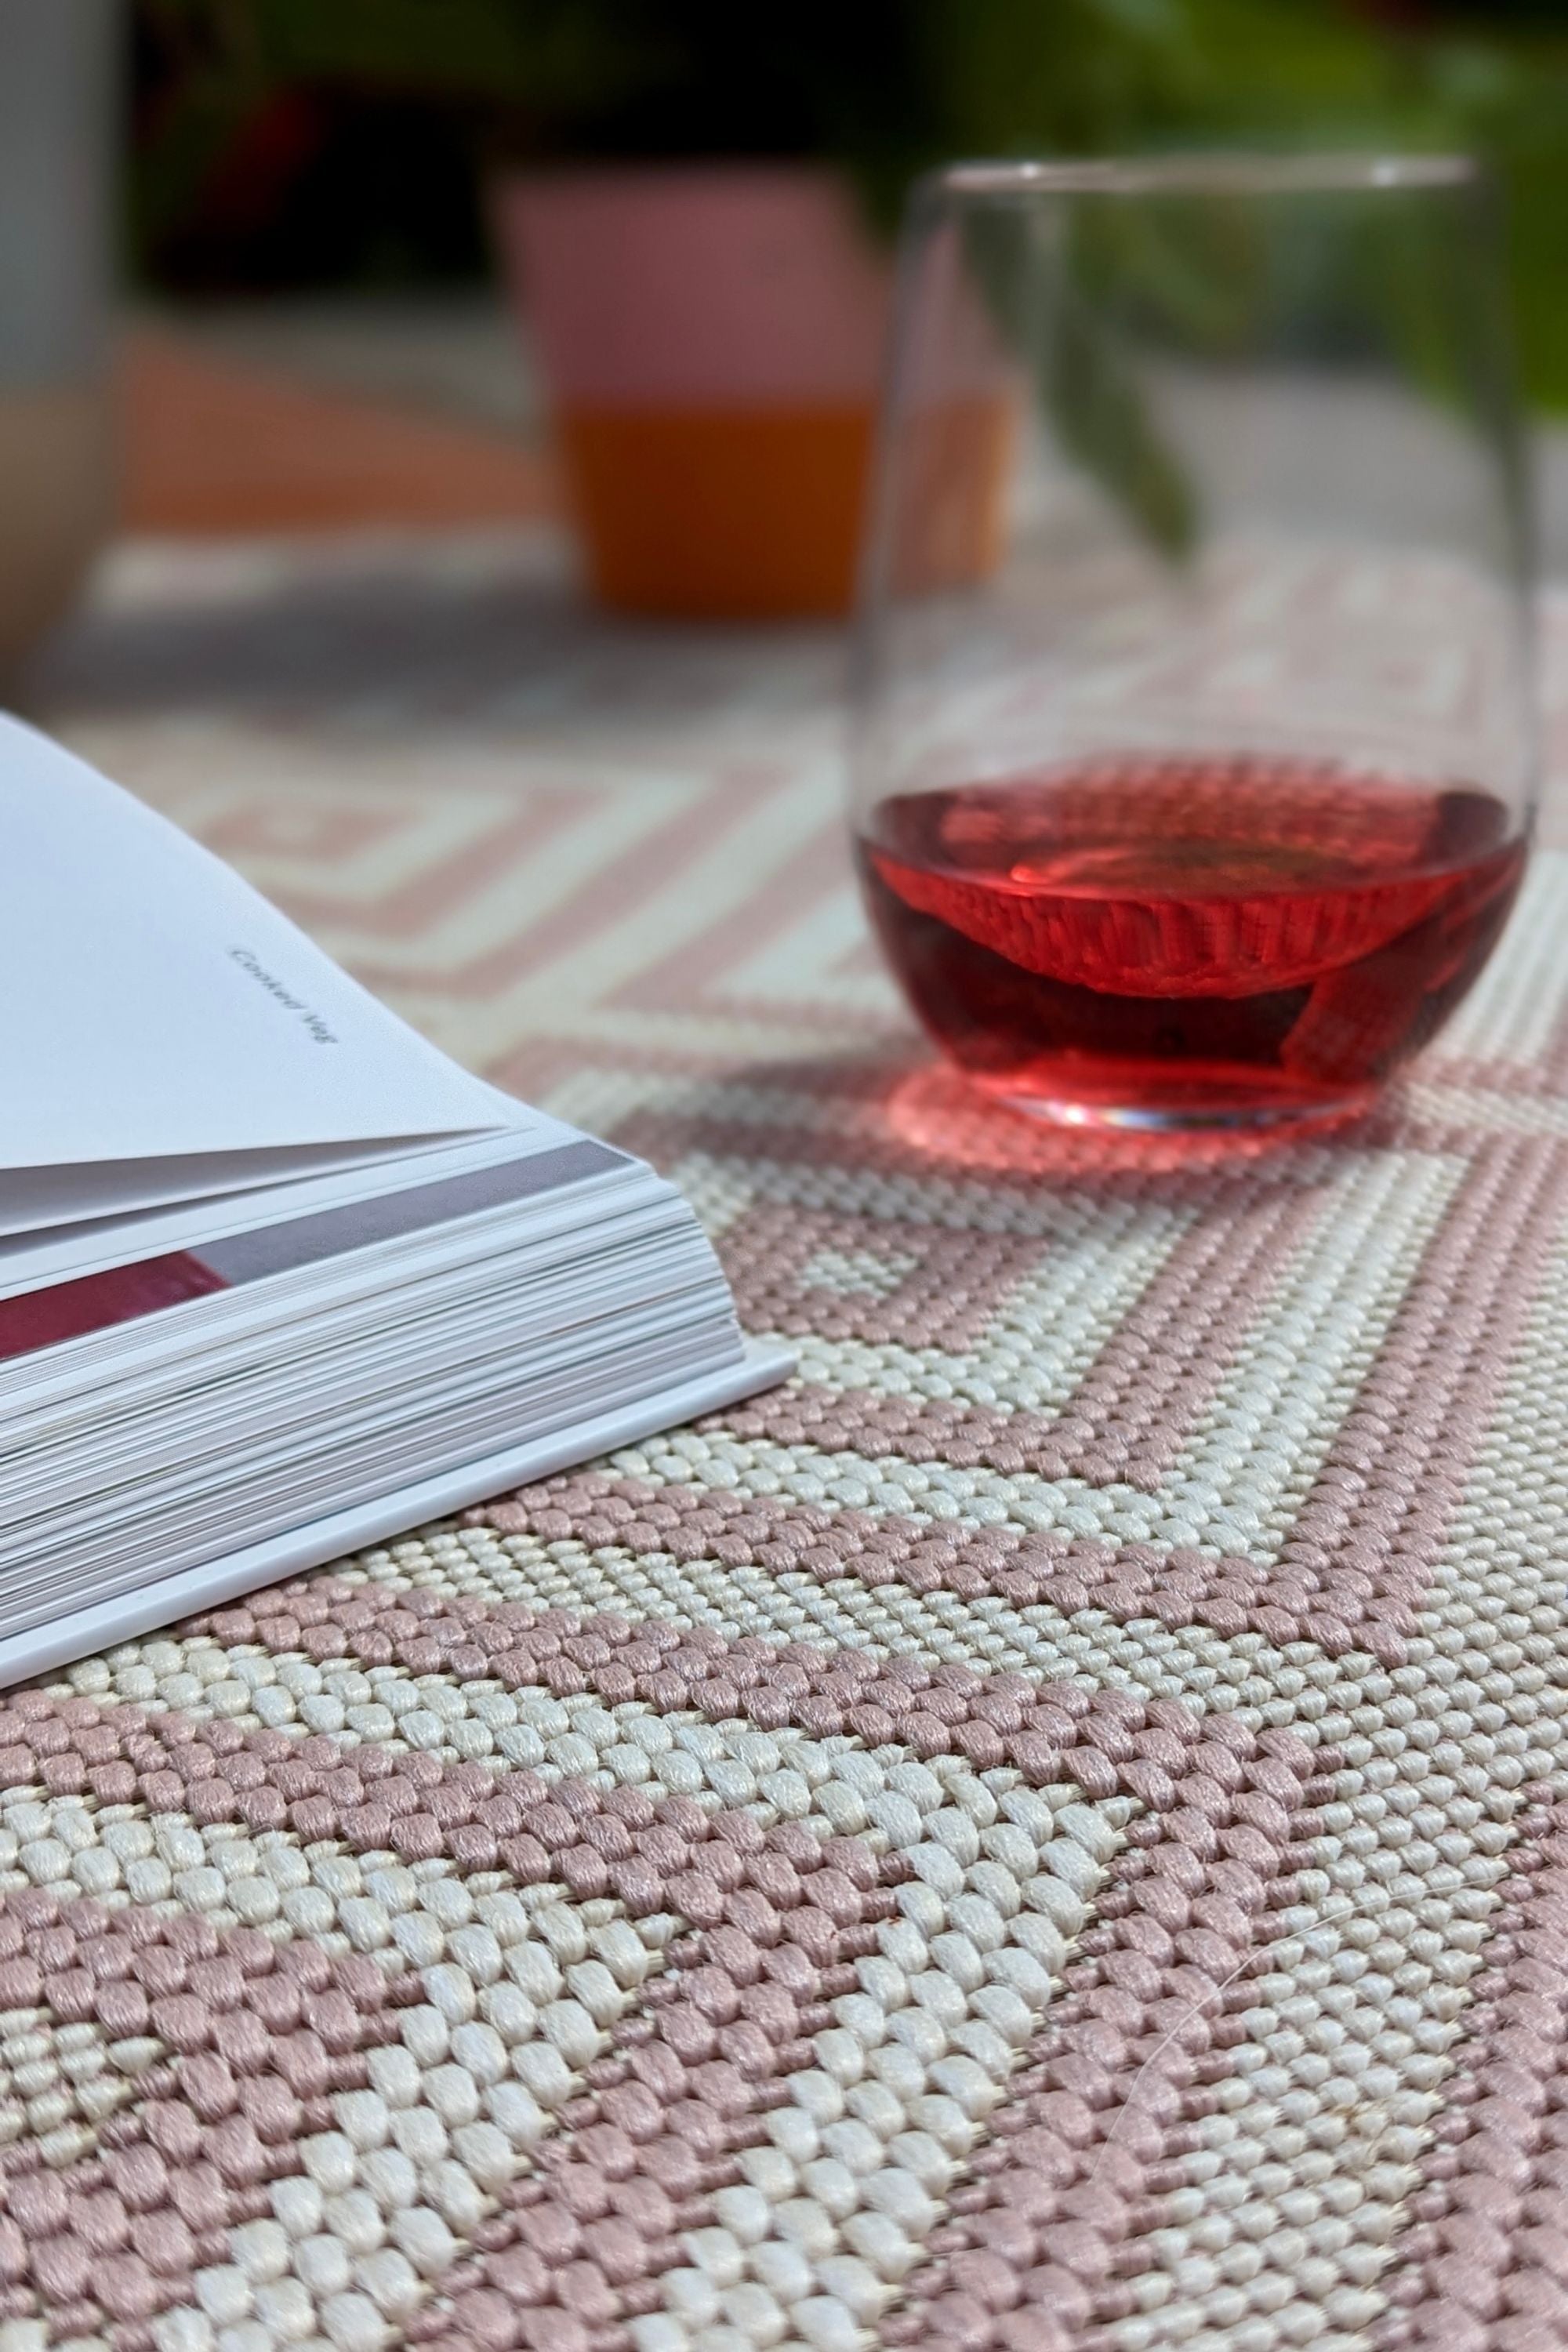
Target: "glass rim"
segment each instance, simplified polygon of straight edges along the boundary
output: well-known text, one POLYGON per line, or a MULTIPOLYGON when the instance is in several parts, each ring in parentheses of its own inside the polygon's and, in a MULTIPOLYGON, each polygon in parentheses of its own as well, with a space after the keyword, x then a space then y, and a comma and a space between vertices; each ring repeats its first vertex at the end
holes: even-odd
POLYGON ((921 190, 930 198, 1026 198, 1038 195, 1110 195, 1375 193, 1476 186, 1485 175, 1478 158, 1462 152, 1408 153, 1331 150, 1297 154, 1215 150, 1148 156, 960 161, 926 174, 921 190))

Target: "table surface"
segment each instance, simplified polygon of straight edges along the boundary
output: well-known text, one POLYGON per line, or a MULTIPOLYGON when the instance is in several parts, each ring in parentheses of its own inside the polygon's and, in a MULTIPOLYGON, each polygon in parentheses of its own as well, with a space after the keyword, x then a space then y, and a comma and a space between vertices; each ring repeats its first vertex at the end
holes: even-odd
MULTIPOLYGON (((921 1056, 865 942, 841 848, 835 640, 610 627, 574 604, 548 541, 481 535, 425 543, 128 550, 36 688, 40 716, 244 870, 439 1043, 531 1097, 652 1157, 687 1188, 720 1244, 747 1325, 794 1342, 799 1381, 751 1404, 78 1667, 0 1709, 0 2351, 247 2352, 547 2347, 553 2352, 762 2352, 767 2347, 1551 2352, 1568 2339, 1568 1706, 1563 1569, 1568 1555, 1568 868, 1539 856, 1503 954, 1408 1087, 1342 1139, 1246 1159, 1116 1154, 978 1111, 921 1056)), ((1548 612, 1551 735, 1568 751, 1568 612, 1548 612)))

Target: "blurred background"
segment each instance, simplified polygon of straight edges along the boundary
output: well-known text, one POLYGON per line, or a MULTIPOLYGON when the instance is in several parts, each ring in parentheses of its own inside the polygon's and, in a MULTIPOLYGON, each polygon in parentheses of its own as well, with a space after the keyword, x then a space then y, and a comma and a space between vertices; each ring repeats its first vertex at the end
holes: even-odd
POLYGON ((629 613, 742 619, 841 611, 848 594, 897 217, 910 176, 952 155, 1110 152, 1204 144, 1468 146, 1491 157, 1505 192, 1524 383, 1541 422, 1547 562, 1568 563, 1568 0, 798 0, 783 11, 677 0, 0 0, 0 665, 13 667, 70 605, 97 553, 119 533, 191 538, 523 525, 560 536, 594 596, 629 613))

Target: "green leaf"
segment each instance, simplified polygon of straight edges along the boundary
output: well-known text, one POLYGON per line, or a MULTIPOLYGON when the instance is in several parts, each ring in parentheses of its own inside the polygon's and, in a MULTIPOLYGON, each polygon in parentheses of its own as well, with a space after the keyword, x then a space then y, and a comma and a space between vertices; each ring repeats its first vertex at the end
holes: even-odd
POLYGON ((1102 319, 1071 289, 1066 289, 1054 313, 1047 341, 1043 387, 1046 406, 1060 443, 1084 465, 1154 547, 1173 562, 1187 558, 1195 544, 1199 520, 1194 494, 1178 459, 1163 441, 1133 373, 1123 364, 1102 319))

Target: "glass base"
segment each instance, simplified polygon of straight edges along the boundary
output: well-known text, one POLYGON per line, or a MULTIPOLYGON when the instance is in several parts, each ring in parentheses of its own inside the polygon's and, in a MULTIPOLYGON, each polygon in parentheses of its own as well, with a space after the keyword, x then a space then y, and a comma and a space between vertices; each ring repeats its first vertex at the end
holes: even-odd
POLYGON ((889 1090, 884 1108, 889 1135, 921 1160, 990 1176, 1068 1180, 1115 1170, 1173 1173, 1268 1156, 1319 1135, 1341 1130, 1379 1098, 1379 1089, 1366 1087, 1309 1106, 1231 1099, 1223 1104, 1126 1101, 1098 1094, 1091 1099, 1053 1092, 985 1087, 946 1057, 911 1066, 889 1090))
POLYGON ((1037 1122, 1065 1129, 1124 1137, 1286 1137, 1336 1128, 1365 1114, 1379 1097, 1379 1087, 1363 1087, 1336 1095, 1290 1096, 1187 1095, 1163 1099, 1121 1100, 1101 1097, 1073 1097, 1019 1082, 1016 1077, 962 1072, 966 1080, 989 1099, 1037 1122))

